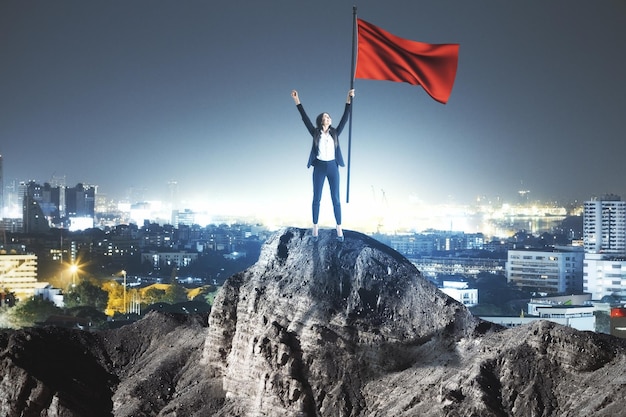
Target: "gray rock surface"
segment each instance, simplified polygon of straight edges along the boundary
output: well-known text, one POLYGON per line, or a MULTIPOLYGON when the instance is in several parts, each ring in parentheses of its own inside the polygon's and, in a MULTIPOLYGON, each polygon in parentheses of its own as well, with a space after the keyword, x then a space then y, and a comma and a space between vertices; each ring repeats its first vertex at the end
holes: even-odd
POLYGON ((307 230, 286 227, 267 240, 256 265, 229 278, 218 295, 207 322, 199 317, 152 313, 140 321, 117 330, 95 333, 53 328, 0 332, 0 415, 17 416, 393 416, 626 416, 621 404, 626 388, 626 353, 624 341, 609 336, 577 331, 544 321, 508 331, 475 318, 463 307, 422 278, 418 270, 397 252, 362 234, 346 231, 346 241, 337 242, 334 231, 322 230, 316 242, 307 230))

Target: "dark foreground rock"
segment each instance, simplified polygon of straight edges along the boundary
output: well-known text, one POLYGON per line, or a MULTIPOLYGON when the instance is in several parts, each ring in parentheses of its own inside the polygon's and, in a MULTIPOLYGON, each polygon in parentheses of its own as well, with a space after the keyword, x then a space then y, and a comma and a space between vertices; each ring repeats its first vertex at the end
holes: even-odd
POLYGON ((626 416, 622 403, 626 388, 626 353, 624 341, 608 336, 577 331, 545 321, 507 331, 481 321, 422 278, 417 270, 397 252, 362 234, 347 231, 345 242, 336 242, 333 231, 324 231, 315 243, 307 230, 288 228, 276 233, 264 246, 258 263, 228 280, 217 297, 207 323, 202 317, 152 313, 139 322, 111 331, 92 333, 56 328, 44 328, 0 332, 0 415, 7 416, 398 416, 626 416))

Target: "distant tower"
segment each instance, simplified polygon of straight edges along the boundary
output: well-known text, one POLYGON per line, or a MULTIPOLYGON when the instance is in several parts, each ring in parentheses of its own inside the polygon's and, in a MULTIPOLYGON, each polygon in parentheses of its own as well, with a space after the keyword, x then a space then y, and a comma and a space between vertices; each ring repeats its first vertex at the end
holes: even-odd
POLYGON ((168 183, 169 198, 172 209, 173 210, 178 210, 179 208, 179 204, 178 197, 179 191, 178 182, 174 180, 170 180, 168 183))
POLYGON ((612 195, 608 195, 598 199, 584 202, 583 225, 583 239, 585 253, 622 254, 626 253, 626 202, 621 200, 620 196, 612 195))
POLYGON ((66 216, 70 217, 88 217, 95 218, 95 206, 96 186, 79 183, 74 187, 66 187, 65 191, 66 216))
MULTIPOLYGON (((25 181, 20 181, 17 185, 17 202, 19 207, 24 208, 24 203, 25 197, 28 193, 28 185, 29 183, 25 181)), ((23 217, 25 223, 26 219, 27 218, 23 217)), ((24 213, 23 216, 25 216, 24 213)))
POLYGON ((59 176, 53 175, 50 182, 53 187, 57 187, 59 190, 59 199, 58 204, 59 214, 61 218, 66 216, 65 190, 66 186, 66 180, 65 176, 59 176))
POLYGON ((23 198, 22 202, 24 210, 23 217, 25 223, 28 221, 32 223, 34 219, 27 216, 35 215, 36 216, 40 215, 51 224, 57 224, 60 220, 59 211, 60 191, 60 187, 52 187, 48 182, 42 186, 34 181, 30 181, 23 187, 23 198), (37 213, 33 211, 35 204, 41 213, 37 213))
POLYGON ((49 231, 49 224, 38 201, 39 198, 28 194, 28 193, 23 196, 22 202, 23 206, 23 232, 28 233, 43 233, 49 231))

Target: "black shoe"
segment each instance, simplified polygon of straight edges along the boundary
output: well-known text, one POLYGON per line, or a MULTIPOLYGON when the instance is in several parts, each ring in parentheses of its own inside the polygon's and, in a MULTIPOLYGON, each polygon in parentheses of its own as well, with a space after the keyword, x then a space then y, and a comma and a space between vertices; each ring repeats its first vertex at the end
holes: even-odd
POLYGON ((344 241, 344 236, 338 236, 336 237, 337 241, 342 242, 344 241))

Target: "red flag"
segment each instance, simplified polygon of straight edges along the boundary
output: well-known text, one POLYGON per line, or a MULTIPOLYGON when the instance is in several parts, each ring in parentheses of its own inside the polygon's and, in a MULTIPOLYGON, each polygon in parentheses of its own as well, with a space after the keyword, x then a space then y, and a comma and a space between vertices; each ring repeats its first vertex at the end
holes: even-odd
POLYGON ((355 77, 363 79, 386 80, 400 82, 406 82, 413 85, 420 85, 434 99, 444 104, 448 101, 454 82, 457 69, 459 44, 430 44, 404 39, 396 36, 361 19, 357 19, 358 27, 358 51, 355 77))

